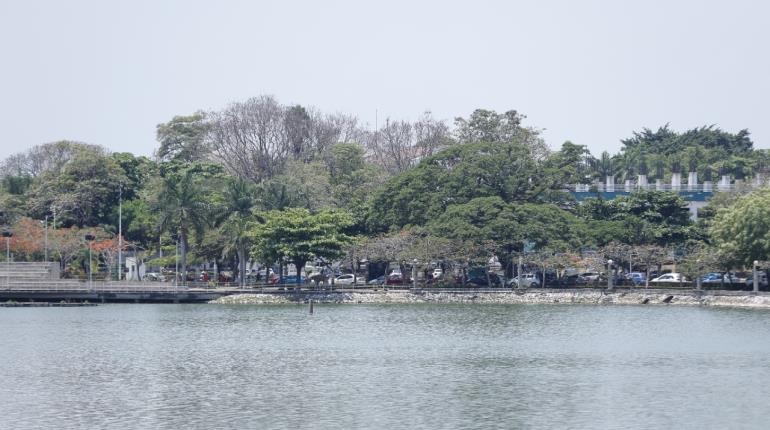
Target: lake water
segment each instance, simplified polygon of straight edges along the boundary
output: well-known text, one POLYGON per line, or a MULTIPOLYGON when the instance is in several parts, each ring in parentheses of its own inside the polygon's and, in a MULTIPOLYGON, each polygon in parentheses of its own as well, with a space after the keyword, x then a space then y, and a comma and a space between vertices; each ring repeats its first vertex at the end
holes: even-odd
POLYGON ((133 428, 152 429, 272 428, 385 429, 517 428, 644 429, 767 428, 770 424, 770 311, 645 306, 321 305, 309 316, 306 306, 112 305, 85 308, 0 308, 0 429, 54 428, 59 429, 133 428))

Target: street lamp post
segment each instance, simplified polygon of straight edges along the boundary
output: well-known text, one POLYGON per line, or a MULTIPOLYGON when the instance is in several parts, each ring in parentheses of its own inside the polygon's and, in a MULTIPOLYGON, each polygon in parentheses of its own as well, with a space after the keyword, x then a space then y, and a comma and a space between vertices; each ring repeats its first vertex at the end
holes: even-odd
POLYGON ((418 260, 415 258, 414 260, 413 258, 412 273, 412 279, 413 289, 416 289, 417 277, 417 264, 418 260))
POLYGON ((122 275, 123 271, 122 264, 122 184, 120 184, 119 189, 119 219, 118 242, 118 267, 117 280, 120 281, 122 280, 122 275))
POLYGON ((175 289, 177 288, 178 284, 178 276, 179 276, 178 272, 179 268, 178 269, 179 264, 178 257, 179 242, 179 238, 175 235, 173 235, 172 238, 175 242, 175 268, 174 285, 175 289))
POLYGON ((91 234, 86 234, 84 238, 88 242, 89 248, 89 257, 88 272, 89 290, 93 290, 92 281, 92 243, 95 239, 95 236, 91 234))
POLYGON ((608 281, 608 290, 612 290, 613 288, 613 283, 612 266, 613 262, 610 258, 607 262, 608 270, 607 269, 608 281))
POLYGON ((10 290, 10 281, 9 283, 10 275, 10 239, 13 235, 13 233, 9 231, 4 231, 2 234, 5 239, 6 243, 6 288, 10 290))
POLYGON ((700 291, 702 288, 701 269, 701 260, 697 258, 696 262, 696 266, 697 270, 696 275, 696 290, 700 291))
POLYGON ((753 292, 754 294, 758 293, 759 289, 758 268, 759 263, 757 260, 753 261, 753 292))
POLYGON ((44 227, 44 256, 45 262, 48 262, 48 215, 45 216, 44 227))

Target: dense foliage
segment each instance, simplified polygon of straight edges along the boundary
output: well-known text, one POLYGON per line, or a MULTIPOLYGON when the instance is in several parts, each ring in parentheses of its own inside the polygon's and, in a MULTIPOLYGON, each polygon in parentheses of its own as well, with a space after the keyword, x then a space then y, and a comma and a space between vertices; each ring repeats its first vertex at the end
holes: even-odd
MULTIPOLYGON (((567 191, 570 185, 603 182, 606 176, 633 181, 638 173, 665 180, 673 173, 698 172, 702 180, 714 180, 719 173, 737 179, 768 174, 768 152, 754 149, 747 130, 733 134, 712 126, 676 133, 666 125, 655 131, 644 129, 623 140, 621 152, 593 157, 585 146, 566 141, 557 152, 548 149, 536 128, 524 125, 525 116, 513 110, 502 113, 479 109, 450 126, 426 113, 416 122, 388 120, 377 130, 367 130, 352 116, 324 114, 310 107, 280 105, 273 97, 263 96, 232 104, 221 110, 176 117, 157 127, 158 150, 154 158, 109 152, 101 146, 68 141, 45 144, 4 160, 0 177, 0 224, 17 232, 12 247, 17 259, 40 259, 46 252, 66 269, 83 272, 84 231, 97 233, 103 271, 114 266, 119 206, 125 248, 151 264, 166 265, 178 245, 182 272, 190 263, 212 262, 233 269, 242 283, 251 262, 264 265, 338 260, 349 256, 398 260, 409 254, 424 260, 446 259, 484 261, 492 257, 508 262, 522 251, 540 251, 554 255, 599 247, 636 246, 658 256, 661 247, 704 249, 715 245, 738 264, 767 259, 767 193, 718 195, 699 223, 691 223, 685 201, 675 193, 642 191, 606 202, 599 197, 578 204, 567 191), (42 244, 45 228, 49 229, 47 250, 42 244)), ((555 264, 543 256, 538 264, 555 264)))

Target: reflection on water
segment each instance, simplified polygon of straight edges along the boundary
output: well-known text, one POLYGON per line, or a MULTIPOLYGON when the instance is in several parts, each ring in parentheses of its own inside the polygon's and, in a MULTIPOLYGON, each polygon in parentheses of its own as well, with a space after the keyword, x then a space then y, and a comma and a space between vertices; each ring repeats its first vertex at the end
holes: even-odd
POLYGON ((429 305, 390 306, 320 305, 312 317, 303 306, 227 307, 213 305, 107 305, 91 308, 0 308, 0 428, 424 428, 766 428, 770 413, 770 312, 676 307, 429 305))

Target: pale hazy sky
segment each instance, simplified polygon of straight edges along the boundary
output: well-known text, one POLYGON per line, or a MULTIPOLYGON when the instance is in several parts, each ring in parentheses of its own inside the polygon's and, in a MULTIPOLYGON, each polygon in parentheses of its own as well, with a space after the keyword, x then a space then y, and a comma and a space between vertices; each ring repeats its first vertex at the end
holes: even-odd
POLYGON ((223 108, 229 102, 272 93, 282 102, 316 106, 324 111, 353 113, 372 125, 378 108, 380 118, 413 119, 428 108, 443 120, 469 114, 473 109, 518 110, 528 116, 527 124, 547 129, 544 137, 553 148, 568 139, 587 146, 594 152, 619 149, 619 140, 644 127, 656 127, 668 122, 677 130, 713 123, 729 131, 749 128, 757 147, 770 148, 770 8, 765 1, 413 1, 68 1, 0 0, 0 158, 45 142, 68 139, 104 145, 112 150, 150 155, 155 148, 155 125, 182 113, 223 108))

